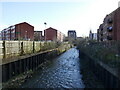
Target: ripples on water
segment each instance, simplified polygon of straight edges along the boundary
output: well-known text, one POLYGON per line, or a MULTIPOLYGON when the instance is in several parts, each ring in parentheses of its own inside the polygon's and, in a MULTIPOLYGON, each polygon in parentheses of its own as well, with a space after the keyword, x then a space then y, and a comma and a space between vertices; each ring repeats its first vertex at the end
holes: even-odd
POLYGON ((82 75, 80 73, 79 58, 79 54, 77 49, 75 48, 73 48, 69 50, 58 57, 51 61, 49 65, 45 65, 42 70, 38 70, 38 71, 37 75, 35 75, 23 85, 23 89, 24 87, 33 88, 84 88, 84 86, 83 82, 81 78, 82 78, 82 75))

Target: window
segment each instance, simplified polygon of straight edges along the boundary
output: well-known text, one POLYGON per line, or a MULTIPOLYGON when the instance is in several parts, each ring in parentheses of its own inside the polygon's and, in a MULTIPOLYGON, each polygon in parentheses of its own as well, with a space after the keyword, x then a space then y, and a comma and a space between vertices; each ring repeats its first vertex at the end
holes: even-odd
POLYGON ((111 32, 113 28, 112 27, 108 27, 107 29, 110 33, 111 32))
POLYGON ((11 29, 15 29, 15 26, 12 26, 11 29))
POLYGON ((15 33, 15 30, 12 30, 11 33, 15 33))
POLYGON ((107 21, 110 25, 113 21, 111 18, 107 20, 107 21))
POLYGON ((112 37, 111 36, 107 36, 108 41, 109 40, 112 40, 112 37))

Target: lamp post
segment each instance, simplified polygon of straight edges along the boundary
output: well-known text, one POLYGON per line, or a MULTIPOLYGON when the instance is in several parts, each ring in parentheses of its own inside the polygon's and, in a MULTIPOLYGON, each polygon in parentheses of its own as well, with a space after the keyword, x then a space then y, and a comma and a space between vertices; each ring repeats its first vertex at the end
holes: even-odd
MULTIPOLYGON (((46 31, 46 27, 47 23, 45 22, 44 21, 45 29, 46 31)), ((44 38, 46 42, 46 36, 44 32, 44 38)))
POLYGON ((45 22, 44 21, 45 29, 47 24, 46 22, 45 22))

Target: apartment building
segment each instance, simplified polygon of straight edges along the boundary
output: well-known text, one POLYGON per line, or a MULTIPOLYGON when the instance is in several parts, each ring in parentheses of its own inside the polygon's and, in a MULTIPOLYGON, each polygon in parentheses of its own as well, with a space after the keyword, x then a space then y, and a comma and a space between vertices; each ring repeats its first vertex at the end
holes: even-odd
POLYGON ((89 35, 89 40, 97 40, 97 33, 92 33, 91 29, 89 35))
POLYGON ((0 40, 2 40, 2 36, 0 31, 0 40))
POLYGON ((44 36, 42 35, 42 31, 34 31, 34 40, 37 41, 43 41, 44 40, 44 36))
POLYGON ((120 7, 118 8, 114 11, 107 15, 106 16, 104 19, 102 24, 100 25, 98 30, 97 31, 97 35, 99 43, 101 41, 109 41, 113 40, 118 41, 120 40, 120 7))
POLYGON ((76 33, 76 31, 74 30, 68 30, 68 39, 76 39, 77 38, 76 33))
POLYGON ((65 35, 56 29, 55 29, 51 27, 50 27, 46 29, 45 28, 44 33, 45 41, 61 41, 62 42, 65 36, 65 35))
POLYGON ((1 31, 2 40, 33 40, 34 38, 34 27, 26 22, 22 22, 24 23, 20 23, 15 25, 9 26, 9 27, 4 29, 4 30, 1 31))

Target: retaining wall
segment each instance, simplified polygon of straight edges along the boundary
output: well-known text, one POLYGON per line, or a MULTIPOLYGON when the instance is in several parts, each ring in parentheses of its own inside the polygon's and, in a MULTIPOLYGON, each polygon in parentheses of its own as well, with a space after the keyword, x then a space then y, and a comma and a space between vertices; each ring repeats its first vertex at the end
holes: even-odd
MULTIPOLYGON (((54 42, 47 42, 33 41, 0 41, 0 60, 3 60, 4 62, 4 59, 20 56, 27 54, 31 54, 37 52, 39 52, 52 49, 56 48, 59 46, 54 42)), ((64 42, 64 44, 68 44, 66 43, 64 42)))
POLYGON ((79 57, 80 55, 80 59, 81 57, 84 61, 85 59, 88 63, 88 64, 95 75, 99 80, 101 80, 106 88, 120 88, 120 77, 118 73, 119 71, 116 69, 111 68, 102 62, 98 61, 92 59, 84 53, 80 51, 79 55, 80 53, 79 57))
POLYGON ((22 56, 17 59, 19 60, 16 59, 12 62, 6 63, 1 65, 2 67, 2 82, 5 82, 12 78, 14 76, 16 76, 20 74, 29 70, 36 70, 39 66, 39 65, 47 60, 49 60, 59 55, 61 53, 57 50, 59 49, 53 49, 55 50, 51 50, 46 52, 34 54, 26 56, 22 56))

